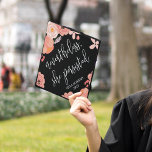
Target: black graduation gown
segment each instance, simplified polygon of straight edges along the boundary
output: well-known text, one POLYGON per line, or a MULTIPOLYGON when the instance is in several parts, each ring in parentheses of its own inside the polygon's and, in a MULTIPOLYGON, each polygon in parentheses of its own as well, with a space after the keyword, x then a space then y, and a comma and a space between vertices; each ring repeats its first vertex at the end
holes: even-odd
MULTIPOLYGON (((143 129, 141 128, 139 124, 139 120, 137 118, 137 112, 139 104, 139 100, 150 90, 148 88, 147 90, 141 91, 131 95, 117 102, 114 107, 112 113, 110 126, 108 130, 104 139, 103 140, 101 136, 101 141, 100 148, 99 152, 152 152, 152 126, 148 125, 145 125, 143 129)), ((87 148, 86 152, 89 152, 88 145, 87 148)))

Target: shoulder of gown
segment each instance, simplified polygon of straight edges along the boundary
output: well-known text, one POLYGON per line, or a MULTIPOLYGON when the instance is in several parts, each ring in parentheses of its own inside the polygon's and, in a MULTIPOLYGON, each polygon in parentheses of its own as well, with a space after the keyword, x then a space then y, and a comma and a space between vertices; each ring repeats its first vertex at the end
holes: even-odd
MULTIPOLYGON (((126 152, 132 151, 136 151, 138 146, 138 140, 139 140, 141 135, 141 131, 139 123, 137 116, 139 104, 139 100, 144 97, 143 96, 150 91, 148 88, 147 90, 143 90, 130 95, 125 98, 120 100, 115 104, 112 112, 110 125, 108 130, 104 139, 103 140, 101 136, 101 143, 99 152, 117 152, 128 151, 126 152)), ((88 146, 86 152, 89 152, 88 146)))

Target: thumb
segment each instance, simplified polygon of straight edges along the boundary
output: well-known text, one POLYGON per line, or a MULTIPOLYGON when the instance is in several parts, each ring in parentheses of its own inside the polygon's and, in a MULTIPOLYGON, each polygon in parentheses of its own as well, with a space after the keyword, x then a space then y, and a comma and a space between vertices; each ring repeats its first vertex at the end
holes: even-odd
POLYGON ((81 96, 82 92, 78 92, 76 93, 75 93, 69 96, 69 100, 71 107, 73 103, 76 98, 77 97, 81 96))

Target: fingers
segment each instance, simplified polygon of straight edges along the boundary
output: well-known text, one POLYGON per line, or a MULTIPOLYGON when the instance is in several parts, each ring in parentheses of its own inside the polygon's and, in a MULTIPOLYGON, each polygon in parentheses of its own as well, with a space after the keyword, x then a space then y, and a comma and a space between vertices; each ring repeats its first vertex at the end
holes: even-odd
POLYGON ((83 92, 78 92, 76 93, 75 93, 70 96, 69 95, 69 100, 71 106, 76 98, 77 97, 79 97, 82 93, 83 92))
POLYGON ((70 112, 71 114, 75 116, 76 114, 82 111, 86 113, 88 113, 90 111, 89 108, 89 107, 86 102, 85 102, 81 100, 76 99, 71 107, 70 112))
POLYGON ((89 105, 91 105, 91 103, 88 98, 81 96, 82 92, 79 92, 75 93, 70 96, 69 97, 69 101, 71 105, 73 104, 74 100, 78 98, 78 99, 82 100, 88 104, 89 105))
POLYGON ((87 103, 87 105, 91 105, 91 103, 88 98, 84 97, 80 96, 82 97, 76 97, 76 99, 81 100, 87 103))
POLYGON ((91 109, 89 107, 91 106, 89 105, 84 101, 77 98, 76 99, 74 102, 74 104, 78 104, 78 103, 82 104, 89 110, 91 109))
POLYGON ((71 105, 70 113, 73 115, 76 115, 76 113, 83 112, 88 113, 91 109, 92 111, 91 103, 88 98, 80 96, 82 95, 82 92, 78 92, 76 93, 75 93, 70 96, 69 97, 69 101, 71 105))
POLYGON ((89 112, 88 105, 85 103, 81 101, 79 101, 78 103, 77 101, 78 108, 81 108, 78 110, 85 112, 85 113, 89 112))
POLYGON ((88 110, 92 110, 91 105, 91 103, 88 98, 84 97, 80 96, 82 97, 76 97, 76 100, 79 100, 77 101, 73 101, 76 102, 82 101, 87 104, 87 106, 88 110))

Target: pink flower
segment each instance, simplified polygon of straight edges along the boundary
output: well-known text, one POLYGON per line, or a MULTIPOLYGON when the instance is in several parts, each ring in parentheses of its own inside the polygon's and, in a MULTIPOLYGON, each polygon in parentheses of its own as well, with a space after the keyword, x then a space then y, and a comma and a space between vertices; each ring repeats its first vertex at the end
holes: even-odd
POLYGON ((78 41, 80 38, 79 34, 76 38, 78 41))
POLYGON ((78 35, 80 33, 72 31, 69 30, 69 34, 73 36, 72 37, 74 40, 76 38, 78 41, 80 38, 81 37, 75 35, 77 34, 78 35))
POLYGON ((83 93, 82 94, 81 96, 86 97, 88 96, 88 92, 89 92, 88 88, 84 88, 79 91, 83 93))
POLYGON ((99 46, 99 41, 95 41, 95 39, 91 38, 91 40, 93 43, 90 47, 90 49, 94 49, 96 47, 97 50, 99 46))
POLYGON ((45 58, 46 57, 42 55, 41 58, 41 62, 43 62, 45 58))
POLYGON ((87 88, 91 82, 91 77, 92 79, 93 70, 92 72, 88 74, 88 81, 87 79, 84 83, 84 86, 85 84, 87 88))
POLYGON ((54 23, 50 22, 48 24, 47 31, 47 35, 51 37, 49 38, 53 38, 52 39, 57 37, 58 33, 59 35, 58 25, 54 23))
POLYGON ((46 54, 44 53, 49 54, 51 51, 52 53, 52 51, 54 48, 54 43, 53 39, 52 39, 48 36, 46 36, 45 39, 43 50, 43 54, 46 54))
POLYGON ((65 91, 64 95, 61 95, 64 97, 68 99, 69 99, 69 96, 73 94, 72 92, 66 93, 65 91))
POLYGON ((88 80, 89 78, 90 82, 92 77, 93 71, 89 74, 88 75, 88 80))
POLYGON ((85 84, 87 88, 88 87, 90 82, 91 81, 87 80, 84 82, 84 86, 85 84))
POLYGON ((45 81, 44 76, 41 72, 38 72, 38 75, 36 85, 42 88, 44 88, 45 81))
POLYGON ((63 28, 60 26, 58 26, 58 29, 61 36, 67 35, 69 33, 69 29, 65 28, 63 28))

